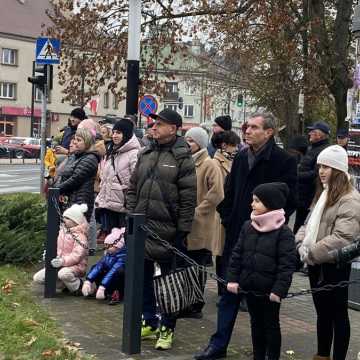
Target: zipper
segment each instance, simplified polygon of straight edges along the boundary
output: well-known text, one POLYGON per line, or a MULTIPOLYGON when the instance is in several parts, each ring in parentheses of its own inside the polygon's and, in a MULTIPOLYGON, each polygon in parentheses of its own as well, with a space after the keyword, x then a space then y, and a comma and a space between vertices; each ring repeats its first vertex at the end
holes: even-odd
MULTIPOLYGON (((152 169, 151 180, 151 182, 148 193, 145 213, 145 217, 146 219, 148 218, 148 214, 149 204, 150 196, 154 181, 154 173, 152 169)), ((154 162, 153 168, 155 168, 157 165, 159 161, 160 155, 160 151, 158 151, 158 155, 157 156, 155 164, 154 162)))

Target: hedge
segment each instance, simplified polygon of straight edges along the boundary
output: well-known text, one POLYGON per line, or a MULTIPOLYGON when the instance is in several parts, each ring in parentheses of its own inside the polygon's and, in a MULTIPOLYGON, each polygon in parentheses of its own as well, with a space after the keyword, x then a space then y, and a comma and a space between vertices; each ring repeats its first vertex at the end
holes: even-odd
POLYGON ((17 193, 9 195, 0 195, 0 263, 26 264, 38 262, 41 258, 44 247, 45 236, 46 232, 46 204, 43 198, 39 194, 25 193, 17 193))

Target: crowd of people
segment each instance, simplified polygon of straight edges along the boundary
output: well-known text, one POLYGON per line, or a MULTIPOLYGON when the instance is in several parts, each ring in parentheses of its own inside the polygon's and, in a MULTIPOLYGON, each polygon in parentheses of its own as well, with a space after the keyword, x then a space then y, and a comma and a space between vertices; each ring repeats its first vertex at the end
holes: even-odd
MULTIPOLYGON (((245 304, 249 313, 253 346, 253 359, 258 360, 278 360, 281 352, 280 307, 289 290, 294 272, 303 266, 308 270, 311 288, 317 288, 349 279, 351 264, 338 268, 329 252, 350 244, 360 230, 360 196, 353 186, 349 173, 344 129, 338 133, 339 145, 330 145, 330 126, 319 120, 308 128, 309 137, 296 136, 285 151, 275 143, 276 123, 271 113, 255 113, 247 121, 241 139, 232 129, 231 117, 225 116, 215 117, 211 139, 203 127, 193 127, 181 137, 182 117, 170 108, 149 116, 154 120, 144 136, 136 131, 136 117, 130 116, 99 123, 87 118, 82 109, 74 109, 62 135, 54 138, 53 153, 52 175, 48 179, 49 185, 59 187, 63 221, 59 232, 57 257, 50 262, 58 270, 59 288, 115 304, 122 298, 126 252, 126 217, 128 213, 141 213, 145 215, 147 228, 203 266, 215 266, 217 275, 227 281, 227 286, 218 285, 217 329, 202 352, 193 357, 198 360, 225 358, 240 305, 245 304), (104 256, 86 273, 88 256, 93 255, 98 244, 105 247, 104 256), (289 217, 296 213, 294 229, 288 226, 289 217)), ((165 245, 149 234, 145 243, 142 339, 154 339, 156 349, 167 350, 172 348, 177 318, 182 317, 201 318, 203 303, 195 303, 180 313, 159 314, 154 291, 153 277, 157 269, 165 276, 179 266, 178 260, 165 245)), ((330 291, 313 293, 317 318, 318 347, 314 360, 329 360, 332 347, 334 360, 345 360, 350 337, 350 324, 347 310, 348 288, 344 287, 330 291)), ((45 268, 34 275, 34 281, 44 283, 45 268)), ((199 274, 200 289, 205 290, 206 276, 199 274)))

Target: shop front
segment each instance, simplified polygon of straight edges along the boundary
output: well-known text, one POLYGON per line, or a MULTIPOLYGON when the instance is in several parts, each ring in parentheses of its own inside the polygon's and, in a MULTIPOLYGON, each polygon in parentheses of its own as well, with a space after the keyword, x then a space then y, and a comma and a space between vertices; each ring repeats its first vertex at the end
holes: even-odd
MULTIPOLYGON (((31 107, 1 106, 0 109, 0 135, 5 136, 18 136, 25 137, 30 136, 31 122, 31 107)), ((41 109, 35 108, 34 111, 34 134, 40 134, 41 109)))

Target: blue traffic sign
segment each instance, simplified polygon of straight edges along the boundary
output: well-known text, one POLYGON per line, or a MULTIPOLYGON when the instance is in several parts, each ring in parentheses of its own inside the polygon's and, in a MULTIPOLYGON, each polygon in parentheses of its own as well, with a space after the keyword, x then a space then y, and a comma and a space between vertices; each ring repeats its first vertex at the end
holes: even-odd
POLYGON ((139 111, 141 114, 147 117, 152 113, 156 113, 157 109, 158 109, 158 105, 157 101, 154 96, 150 95, 143 95, 145 96, 141 97, 138 105, 139 111))
POLYGON ((37 38, 36 45, 36 58, 35 60, 37 64, 60 64, 60 40, 43 37, 39 37, 41 38, 37 38))

